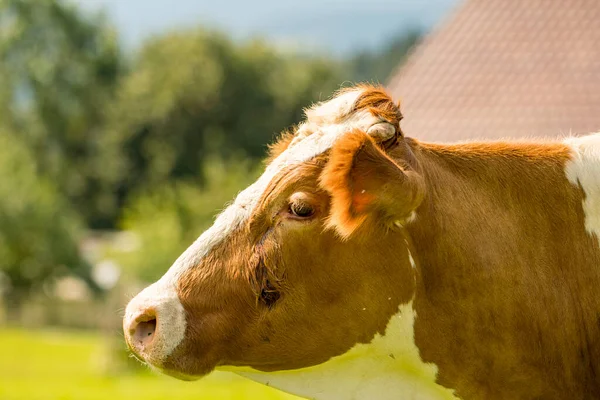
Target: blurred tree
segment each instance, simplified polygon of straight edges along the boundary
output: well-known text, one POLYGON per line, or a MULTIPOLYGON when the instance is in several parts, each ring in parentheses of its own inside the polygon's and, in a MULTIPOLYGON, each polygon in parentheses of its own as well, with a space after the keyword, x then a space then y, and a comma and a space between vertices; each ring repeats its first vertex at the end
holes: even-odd
POLYGON ((122 63, 116 36, 102 15, 84 15, 74 4, 60 0, 0 0, 0 123, 15 132, 19 133, 33 151, 39 170, 52 179, 78 212, 93 226, 107 226, 115 215, 117 209, 109 185, 117 179, 119 171, 111 167, 112 152, 101 139, 105 115, 106 104, 110 101, 122 68, 122 63))
POLYGON ((179 255, 207 228, 212 224, 215 216, 235 195, 242 188, 249 185, 258 176, 259 168, 253 167, 248 160, 232 159, 227 162, 215 157, 209 157, 204 163, 205 184, 202 189, 195 184, 182 181, 156 188, 132 199, 124 214, 123 228, 134 233, 140 240, 140 246, 133 252, 112 255, 127 267, 127 272, 130 276, 149 282, 153 282, 162 276, 179 255))
POLYGON ((42 177, 37 173, 33 156, 19 138, 0 130, 0 209, 0 274, 3 278, 2 293, 8 316, 17 314, 22 301, 33 291, 39 290, 53 278, 70 273, 75 274, 94 286, 89 274, 89 267, 80 257, 77 244, 78 220, 48 179, 42 177))
POLYGON ((112 113, 111 137, 115 142, 122 141, 123 153, 121 168, 127 171, 119 189, 122 199, 133 190, 161 185, 172 179, 189 178, 201 183, 204 179, 201 167, 208 154, 219 154, 225 157, 243 154, 255 159, 263 155, 265 144, 271 141, 275 133, 301 119, 303 107, 318 99, 327 97, 339 83, 339 70, 334 62, 323 59, 284 55, 257 41, 236 45, 221 34, 198 30, 167 35, 147 43, 135 61, 130 75, 124 80, 112 113))
POLYGON ((393 71, 399 67, 415 44, 420 40, 422 33, 417 30, 409 30, 396 36, 386 44, 379 49, 375 50, 366 50, 358 52, 349 58, 347 62, 348 68, 344 71, 348 74, 344 78, 359 82, 364 81, 386 84, 389 79, 393 71))

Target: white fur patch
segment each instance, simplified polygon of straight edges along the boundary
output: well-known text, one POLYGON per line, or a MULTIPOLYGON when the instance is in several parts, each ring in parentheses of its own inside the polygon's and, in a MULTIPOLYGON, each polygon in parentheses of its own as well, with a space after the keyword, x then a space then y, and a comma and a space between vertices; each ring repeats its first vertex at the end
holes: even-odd
POLYGON ((261 372, 250 368, 238 367, 224 367, 218 369, 234 372, 245 377, 299 396, 321 400, 380 400, 403 399, 424 400, 457 399, 453 391, 436 383, 437 367, 433 364, 426 363, 421 360, 418 349, 414 341, 414 323, 416 315, 411 302, 400 306, 397 314, 393 316, 389 322, 384 335, 378 335, 368 344, 358 344, 346 353, 317 366, 295 370, 272 372, 261 372))
MULTIPOLYGON (((416 270, 417 266, 415 261, 410 250, 410 246, 407 239, 405 237, 404 241, 407 247, 408 255, 410 264, 413 270, 416 270)), ((415 278, 416 280, 416 275, 415 278)))
POLYGON ((183 339, 185 335, 186 323, 184 310, 176 293, 168 286, 165 287, 160 281, 141 291, 127 306, 124 318, 124 329, 126 333, 128 328, 138 315, 150 309, 154 310, 156 317, 157 324, 155 334, 152 342, 151 351, 143 351, 141 355, 152 367, 160 367, 166 359, 183 339))
POLYGON ((341 94, 327 101, 318 103, 305 110, 305 114, 308 120, 315 124, 328 125, 336 123, 350 114, 360 95, 362 94, 363 90, 359 89, 344 92, 341 94))
POLYGON ((600 133, 587 136, 567 139, 563 142, 572 148, 572 157, 565 167, 565 172, 568 179, 573 185, 580 185, 586 195, 583 201, 583 208, 585 215, 585 227, 588 233, 595 236, 600 242, 600 133))

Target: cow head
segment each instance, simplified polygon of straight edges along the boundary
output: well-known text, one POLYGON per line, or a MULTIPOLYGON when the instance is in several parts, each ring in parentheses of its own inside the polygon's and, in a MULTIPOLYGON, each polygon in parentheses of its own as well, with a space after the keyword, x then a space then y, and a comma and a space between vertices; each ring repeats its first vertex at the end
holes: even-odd
POLYGON ((180 257, 160 280, 144 290, 127 305, 124 326, 126 339, 132 351, 149 364, 166 373, 183 378, 200 377, 221 366, 247 366, 260 371, 274 371, 314 366, 346 352, 358 343, 369 343, 377 333, 383 333, 390 319, 401 305, 411 302, 415 288, 415 272, 401 227, 411 216, 423 197, 424 184, 411 148, 400 133, 400 110, 380 88, 360 86, 340 92, 331 100, 317 105, 306 111, 307 120, 293 132, 285 135, 272 147, 270 161, 263 175, 218 216, 213 226, 205 232, 180 257))

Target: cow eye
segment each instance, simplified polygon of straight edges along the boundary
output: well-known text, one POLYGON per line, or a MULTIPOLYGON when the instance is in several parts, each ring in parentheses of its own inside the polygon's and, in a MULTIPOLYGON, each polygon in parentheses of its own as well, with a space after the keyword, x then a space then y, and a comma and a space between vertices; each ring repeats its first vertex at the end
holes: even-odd
POLYGON ((289 212, 295 216, 298 217, 302 218, 306 218, 310 217, 314 214, 314 210, 312 206, 306 203, 300 202, 294 202, 290 204, 289 208, 289 212))

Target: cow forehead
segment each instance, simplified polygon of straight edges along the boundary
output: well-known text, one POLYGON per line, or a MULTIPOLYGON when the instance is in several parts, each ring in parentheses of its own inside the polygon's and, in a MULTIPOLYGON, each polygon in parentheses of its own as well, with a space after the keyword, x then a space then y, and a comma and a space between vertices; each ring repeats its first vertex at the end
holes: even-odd
POLYGON ((250 219, 265 191, 273 179, 285 170, 308 161, 330 149, 339 138, 353 129, 361 129, 366 131, 371 126, 384 120, 365 109, 355 110, 355 104, 364 92, 369 89, 359 88, 354 90, 346 91, 331 100, 316 105, 306 111, 307 120, 299 125, 295 137, 290 146, 269 164, 257 181, 238 194, 233 203, 226 208, 215 220, 212 226, 203 233, 178 259, 160 280, 174 286, 181 275, 194 266, 199 264, 201 260, 209 254, 211 250, 240 228, 250 219))

